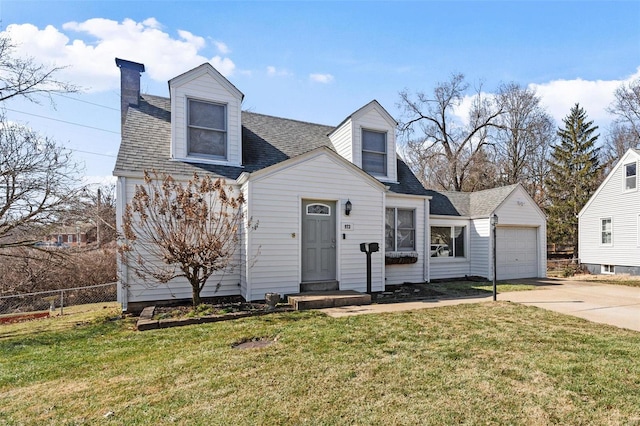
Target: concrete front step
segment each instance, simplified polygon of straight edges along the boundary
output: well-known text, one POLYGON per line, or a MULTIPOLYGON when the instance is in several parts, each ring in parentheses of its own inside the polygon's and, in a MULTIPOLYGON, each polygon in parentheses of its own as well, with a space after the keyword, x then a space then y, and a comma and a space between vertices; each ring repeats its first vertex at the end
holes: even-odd
POLYGON ((301 293, 314 292, 318 292, 339 291, 339 282, 336 280, 331 280, 327 281, 301 282, 300 289, 301 293))
POLYGON ((288 303, 292 306, 294 310, 300 310, 319 309, 344 306, 357 305, 367 305, 371 304, 371 295, 349 290, 344 291, 339 291, 319 292, 294 294, 288 296, 288 303))

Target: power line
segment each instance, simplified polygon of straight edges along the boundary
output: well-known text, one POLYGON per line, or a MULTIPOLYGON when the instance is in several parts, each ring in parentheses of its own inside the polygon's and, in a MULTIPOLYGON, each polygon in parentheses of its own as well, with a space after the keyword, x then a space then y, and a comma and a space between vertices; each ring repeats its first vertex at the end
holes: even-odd
POLYGON ((64 148, 70 151, 82 153, 95 155, 113 158, 117 158, 117 156, 115 155, 106 154, 93 152, 81 150, 70 148, 64 148))
POLYGON ((120 111, 120 109, 119 108, 115 108, 91 102, 76 98, 64 95, 57 93, 53 93, 54 95, 68 99, 96 106, 115 111, 120 111))
POLYGON ((115 134, 119 135, 120 132, 109 130, 99 128, 91 126, 81 124, 67 121, 53 118, 27 112, 15 110, 8 108, 4 108, 8 111, 16 112, 17 113, 24 114, 36 117, 68 124, 86 128, 115 134))

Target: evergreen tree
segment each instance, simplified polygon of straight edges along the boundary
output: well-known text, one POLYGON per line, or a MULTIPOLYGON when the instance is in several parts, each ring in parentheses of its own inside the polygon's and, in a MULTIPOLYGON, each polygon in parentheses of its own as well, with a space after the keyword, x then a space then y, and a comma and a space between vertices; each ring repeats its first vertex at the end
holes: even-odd
POLYGON ((550 205, 547 209, 548 219, 548 242, 572 246, 574 259, 578 256, 578 224, 577 215, 597 188, 601 180, 601 167, 599 161, 599 148, 595 146, 599 134, 594 134, 598 127, 593 125, 593 121, 587 121, 587 113, 577 103, 571 110, 568 116, 563 119, 564 128, 558 129, 559 143, 554 146, 549 164, 549 173, 546 180, 547 194, 550 205))

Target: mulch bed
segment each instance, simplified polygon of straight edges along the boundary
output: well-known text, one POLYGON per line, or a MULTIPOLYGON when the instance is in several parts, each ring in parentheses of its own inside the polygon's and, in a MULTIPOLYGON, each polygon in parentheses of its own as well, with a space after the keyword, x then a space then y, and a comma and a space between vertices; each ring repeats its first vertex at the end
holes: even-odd
POLYGON ((384 292, 376 293, 372 294, 372 303, 392 303, 403 302, 411 300, 418 300, 438 297, 444 294, 435 290, 434 290, 427 284, 403 284, 401 285, 387 285, 384 292))

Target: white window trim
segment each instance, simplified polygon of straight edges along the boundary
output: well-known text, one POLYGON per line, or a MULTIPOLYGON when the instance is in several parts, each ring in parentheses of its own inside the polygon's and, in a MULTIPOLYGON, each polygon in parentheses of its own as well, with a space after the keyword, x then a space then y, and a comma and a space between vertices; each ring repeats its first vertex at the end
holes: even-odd
POLYGON ((634 192, 638 190, 638 165, 636 161, 634 161, 627 163, 623 164, 622 171, 623 178, 622 181, 623 188, 623 192, 634 192), (636 186, 633 188, 627 188, 627 181, 626 170, 627 166, 631 165, 633 164, 637 165, 636 166, 635 185, 636 186))
MULTIPOLYGON (((193 159, 203 159, 214 164, 227 164, 229 160, 229 116, 229 107, 227 103, 198 98, 197 97, 185 96, 185 130, 186 152, 187 157, 193 159), (189 120, 190 101, 194 101, 209 104, 216 105, 224 107, 224 115, 225 127, 224 131, 225 137, 225 156, 218 156, 199 153, 191 153, 190 148, 189 130, 191 126, 189 120)), ((209 129, 209 130, 223 132, 219 129, 209 129)))
MULTIPOLYGON (((388 250, 387 253, 415 253, 417 250, 417 244, 416 213, 416 209, 412 208, 395 207, 391 207, 387 206, 385 209, 385 216, 386 214, 386 209, 390 209, 394 210, 394 245, 393 249, 388 250), (413 233, 414 237, 413 246, 411 249, 401 250, 398 249, 398 243, 397 239, 398 231, 398 210, 402 210, 411 211, 413 215, 413 233)), ((386 240, 385 242, 385 248, 386 246, 386 240)))
POLYGON ((605 264, 607 265, 603 264, 601 266, 601 274, 612 275, 616 274, 615 273, 615 265, 605 264))
POLYGON ((599 220, 599 238, 600 246, 607 247, 611 247, 613 246, 614 238, 613 217, 609 216, 610 217, 601 217, 599 220), (603 230, 602 228, 603 220, 608 220, 606 219, 610 220, 611 232, 611 242, 609 243, 603 243, 602 240, 602 236, 603 230))
POLYGON ((429 247, 428 256, 430 261, 443 262, 465 262, 469 261, 470 244, 469 229, 470 227, 468 223, 460 224, 437 224, 431 223, 429 226, 429 240, 428 249, 429 247), (456 227, 463 227, 464 241, 465 251, 464 256, 460 257, 452 256, 441 256, 431 257, 431 247, 432 243, 431 241, 432 233, 430 229, 434 227, 445 227, 453 229, 456 227))
POLYGON ((389 132, 386 130, 381 130, 369 128, 361 127, 360 130, 360 151, 361 167, 365 172, 369 173, 377 178, 385 179, 389 178, 389 146, 389 132), (374 153, 379 155, 384 154, 385 162, 385 173, 381 174, 373 173, 365 170, 364 165, 364 152, 374 153), (385 138, 385 149, 384 153, 378 151, 364 150, 364 140, 363 133, 366 131, 376 133, 384 134, 385 138))

